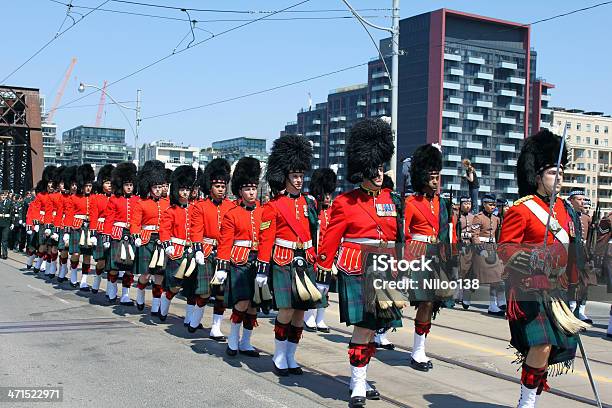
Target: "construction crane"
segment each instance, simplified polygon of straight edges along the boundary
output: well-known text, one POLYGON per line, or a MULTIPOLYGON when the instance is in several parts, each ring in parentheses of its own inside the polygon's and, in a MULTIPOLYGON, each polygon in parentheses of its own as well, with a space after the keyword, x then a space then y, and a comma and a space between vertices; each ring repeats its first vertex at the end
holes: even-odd
POLYGON ((105 80, 103 85, 99 103, 98 110, 96 118, 95 127, 100 127, 104 110, 106 95, 107 81, 105 80))
POLYGON ((55 97, 53 104, 47 116, 47 122, 52 123, 54 115, 56 110, 59 105, 64 93, 66 86, 71 75, 75 65, 77 61, 77 57, 73 57, 62 82, 55 97))

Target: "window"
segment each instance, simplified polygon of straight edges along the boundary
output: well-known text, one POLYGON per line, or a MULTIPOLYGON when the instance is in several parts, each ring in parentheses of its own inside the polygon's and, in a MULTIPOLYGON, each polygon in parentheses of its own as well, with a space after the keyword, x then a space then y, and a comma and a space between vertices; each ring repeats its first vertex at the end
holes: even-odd
POLYGON ((559 126, 561 126, 561 121, 557 121, 557 126, 561 127, 559 126))
POLYGON ((590 137, 586 137, 586 144, 590 144, 591 142, 590 141, 590 137))
POLYGON ((586 131, 589 132, 591 131, 591 124, 586 124, 586 131))
POLYGON ((566 128, 569 130, 571 130, 571 122, 567 122, 566 124, 566 128))
POLYGON ((576 137, 576 141, 579 145, 581 142, 581 137, 579 136, 576 137))
POLYGON ((599 125, 595 125, 595 129, 594 129, 596 133, 599 133, 599 125))
POLYGON ((599 139, 597 138, 594 139, 594 144, 597 145, 599 145, 599 139))
POLYGON ((604 146, 607 147, 608 145, 608 139, 604 139, 604 146))
POLYGON ((608 126, 604 126, 604 133, 607 134, 608 132, 608 126))
POLYGON ((591 150, 588 150, 588 157, 590 160, 591 156, 591 150))
POLYGON ((576 130, 581 130, 581 123, 577 123, 576 126, 576 130))

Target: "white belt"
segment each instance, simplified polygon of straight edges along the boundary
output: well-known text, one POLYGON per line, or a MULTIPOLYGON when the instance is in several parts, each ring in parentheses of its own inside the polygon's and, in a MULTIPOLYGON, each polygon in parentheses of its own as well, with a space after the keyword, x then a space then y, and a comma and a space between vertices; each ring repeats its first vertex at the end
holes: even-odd
POLYGON ((256 247, 257 245, 257 243, 254 245, 253 241, 249 240, 236 240, 233 242, 233 246, 243 247, 248 248, 256 247))
POLYGON ((206 238, 203 238, 203 243, 209 244, 215 246, 217 245, 217 241, 216 239, 208 238, 204 237, 206 238))
POLYGON ((187 246, 185 245, 191 244, 191 241, 187 241, 187 240, 174 237, 171 237, 170 241, 175 244, 180 245, 187 246))
POLYGON ((374 246, 382 248, 389 248, 394 247, 396 241, 387 241, 374 239, 364 238, 344 238, 344 242, 356 243, 358 244, 370 246, 374 246))
POLYGON ((435 244, 439 242, 438 238, 435 236, 431 236, 420 234, 414 234, 410 236, 413 241, 415 241, 428 243, 432 243, 435 244))
POLYGON ((0 217, 4 217, 6 218, 11 217, 11 214, 0 214, 0 217))
POLYGON ((74 218, 78 219, 87 220, 85 221, 89 220, 89 217, 86 215, 76 214, 78 215, 74 215, 74 218))
POLYGON ((40 211, 39 213, 40 215, 44 215, 47 213, 44 211, 40 211))
POLYGON ((495 243, 495 238, 489 238, 483 237, 479 237, 480 242, 495 243))
POLYGON ((57 212, 55 211, 53 211, 52 215, 55 216, 57 215, 57 212))
POLYGON ((123 222, 114 222, 113 224, 114 226, 123 228, 127 228, 127 223, 123 222))
POLYGON ((275 245, 290 249, 304 249, 304 250, 308 249, 312 247, 312 240, 310 240, 304 243, 291 241, 279 238, 275 238, 275 245))
POLYGON ((144 225, 140 228, 143 230, 152 231, 157 231, 158 229, 157 225, 144 225))
POLYGON ((105 218, 98 218, 98 220, 96 221, 100 222, 104 222, 105 220, 105 218))

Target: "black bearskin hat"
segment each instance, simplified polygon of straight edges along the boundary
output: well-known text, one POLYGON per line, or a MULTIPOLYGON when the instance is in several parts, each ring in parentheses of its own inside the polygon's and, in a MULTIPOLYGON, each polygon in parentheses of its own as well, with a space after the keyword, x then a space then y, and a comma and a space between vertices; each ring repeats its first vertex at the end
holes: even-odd
POLYGON ((123 184, 131 182, 135 184, 137 171, 136 165, 131 162, 122 162, 117 165, 112 171, 111 176, 112 185, 114 194, 119 195, 123 194, 123 184))
MULTIPOLYGON (((537 191, 536 176, 540 175, 543 171, 551 167, 556 167, 559 156, 559 152, 562 138, 546 129, 542 129, 536 134, 531 136, 526 139, 519 155, 517 163, 517 181, 520 197, 533 194, 537 191)), ((561 156, 561 166, 567 165, 567 151, 564 146, 561 156)))
POLYGON ((384 174, 383 177, 383 179, 382 188, 386 188, 392 190, 394 190, 395 186, 395 184, 393 180, 388 174, 384 174))
POLYGON ((166 175, 165 166, 160 160, 150 160, 145 163, 138 173, 138 194, 142 199, 146 199, 152 186, 165 184, 166 180, 166 175))
POLYGON ((320 168, 313 171, 309 187, 309 192, 319 203, 323 200, 325 194, 333 194, 336 188, 337 176, 335 172, 329 168, 320 168))
POLYGON ((418 147, 413 153, 411 162, 410 173, 412 187, 415 192, 422 192, 429 182, 429 172, 439 172, 442 168, 442 154, 440 150, 431 144, 427 144, 418 147))
POLYGON ((280 137, 274 141, 268 160, 265 178, 269 185, 273 195, 285 189, 285 181, 288 174, 293 171, 299 171, 306 172, 310 169, 313 156, 312 145, 305 137, 296 135, 286 135, 280 137))
POLYGON ((61 180, 64 184, 64 189, 66 190, 70 190, 72 185, 72 184, 77 182, 77 166, 67 166, 69 167, 65 167, 63 171, 62 170, 61 180))
POLYGON ((107 181, 111 181, 111 175, 114 168, 113 164, 107 164, 102 166, 98 172, 98 173, 94 187, 95 192, 102 194, 103 192, 103 184, 107 181))
POLYGON ((173 171, 169 168, 166 168, 165 171, 165 182, 166 184, 170 184, 171 179, 173 171))
POLYGON ((367 179, 375 178, 379 167, 392 159, 394 147, 390 125, 380 119, 366 119, 354 125, 351 129, 347 147, 347 177, 348 181, 355 184, 367 179))
POLYGON ((222 158, 215 158, 208 163, 203 171, 198 173, 198 183, 200 188, 200 192, 205 195, 209 195, 212 184, 219 183, 229 183, 230 179, 231 166, 228 161, 222 158))
POLYGON ((187 188, 191 189, 194 185, 196 180, 196 170, 193 166, 189 165, 181 165, 174 170, 172 174, 169 196, 170 198, 170 203, 174 205, 179 205, 180 203, 178 193, 180 188, 187 188))
POLYGON ((65 166, 58 166, 60 167, 56 167, 55 172, 53 178, 54 187, 58 189, 60 182, 64 181, 63 180, 62 176, 66 168, 65 166))
POLYGON ((83 194, 83 189, 86 184, 93 184, 95 177, 95 173, 91 165, 92 164, 84 164, 79 166, 76 172, 77 193, 83 194))
POLYGON ((237 163, 233 172, 231 180, 231 189, 233 194, 236 198, 240 198, 240 188, 247 186, 253 186, 257 187, 259 184, 259 180, 261 172, 261 168, 259 160, 251 157, 242 157, 237 163))
POLYGON ((48 183, 54 180, 57 168, 53 165, 47 165, 43 170, 42 176, 41 180, 37 184, 35 190, 36 193, 46 192, 48 183))

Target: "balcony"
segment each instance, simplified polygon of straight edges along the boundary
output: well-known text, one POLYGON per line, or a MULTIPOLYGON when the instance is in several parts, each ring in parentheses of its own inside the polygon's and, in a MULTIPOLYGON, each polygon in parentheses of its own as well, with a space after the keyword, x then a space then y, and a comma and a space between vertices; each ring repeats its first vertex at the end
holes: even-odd
POLYGON ((476 74, 476 78, 481 79, 488 80, 492 80, 494 79, 494 75, 489 73, 479 72, 476 74))
POLYGON ((476 135, 488 136, 492 136, 492 130, 488 129, 476 129, 475 132, 476 135))
POLYGON ((515 125, 516 123, 516 119, 514 118, 504 117, 500 117, 499 120, 500 123, 507 124, 515 125))
POLYGON ((333 122, 346 121, 346 116, 338 116, 336 117, 332 117, 330 118, 330 122, 333 122))
POLYGON ((319 131, 313 131, 309 132, 307 132, 306 131, 305 136, 309 137, 307 136, 320 136, 321 134, 321 132, 319 131))
POLYGON ((540 128, 551 129, 551 123, 549 122, 540 122, 540 128))
POLYGON ((453 97, 449 97, 448 102, 448 103, 452 104, 456 104, 460 105, 463 104, 463 99, 461 98, 453 97))
POLYGON ((455 68, 451 68, 449 72, 450 74, 451 75, 462 76, 464 75, 464 71, 461 69, 455 68))
POLYGON ((499 93, 500 93, 501 96, 514 97, 518 96, 517 95, 517 92, 513 90, 501 89, 499 93))
POLYGON ((312 121, 312 124, 315 125, 319 125, 321 124, 321 120, 317 119, 316 119, 312 121))
POLYGON ((445 53, 444 55, 444 59, 447 60, 455 61, 459 62, 462 60, 461 56, 462 55, 445 53))
POLYGON ((359 113, 355 116, 358 118, 364 118, 365 116, 365 114, 361 113, 359 113))
POLYGON ((499 151, 510 152, 516 152, 516 148, 514 145, 500 144, 498 145, 498 149, 499 151))
POLYGON ((389 97, 382 97, 378 98, 372 98, 370 102, 373 104, 378 103, 385 103, 389 102, 389 97))
POLYGON ((443 88, 456 90, 460 90, 460 85, 459 83, 444 81, 443 84, 443 88))
POLYGON ((516 177, 515 176, 513 173, 499 172, 496 178, 508 180, 512 180, 516 177))
POLYGON ((517 164, 517 160, 515 159, 507 159, 505 163, 510 166, 516 166, 517 164))
POLYGON ((366 106, 367 104, 367 102, 365 101, 358 101, 357 104, 357 106, 366 106))
POLYGON ((491 164, 492 161, 490 157, 485 157, 477 156, 474 158, 474 162, 482 164, 491 164))
POLYGON ((467 142, 466 145, 467 148, 474 149, 482 150, 483 148, 483 147, 482 143, 478 142, 467 142))
POLYGON ((382 72, 373 73, 371 76, 372 79, 376 79, 385 77, 389 77, 388 73, 386 71, 382 71, 382 72))
POLYGON ((480 192, 484 192, 487 193, 491 191, 490 186, 482 185, 481 185, 479 189, 480 192))
POLYGON ((547 94, 542 94, 541 96, 541 100, 544 101, 550 101, 551 99, 551 95, 547 94))
POLYGON ((451 176, 458 176, 458 172, 456 169, 448 168, 444 168, 440 171, 440 175, 451 176))
POLYGON ((493 103, 489 101, 483 101, 479 100, 477 101, 476 102, 476 106, 480 107, 489 108, 493 108, 493 103))
POLYGON ((526 82, 524 78, 516 77, 508 77, 508 82, 515 84, 524 85, 525 85, 525 81, 526 82))
POLYGON ((461 162, 461 156, 457 155, 449 154, 446 156, 446 160, 456 162, 461 162))
POLYGON ((513 104, 509 104, 507 108, 508 110, 513 111, 520 112, 524 112, 525 108, 524 106, 520 105, 513 104))
POLYGON ((468 85, 467 90, 471 92, 482 93, 484 93, 484 88, 483 86, 473 85, 468 85))
POLYGON ((468 59, 468 63, 474 64, 483 65, 486 63, 485 59, 480 57, 469 57, 468 59))
POLYGON ((459 119, 460 115, 459 112, 455 111, 449 111, 443 110, 442 115, 442 117, 459 119))
POLYGON ((331 134, 340 133, 344 133, 346 132, 346 128, 334 128, 336 129, 331 129, 330 132, 331 134))
POLYGON ((552 112, 552 110, 548 108, 541 108, 541 114, 544 115, 550 115, 552 112))
POLYGON ((466 115, 466 119, 470 120, 479 121, 484 121, 484 116, 480 114, 476 114, 470 113, 466 115))
POLYGON ((497 67, 499 68, 516 70, 518 67, 516 63, 506 62, 507 61, 502 61, 498 63, 497 67))
POLYGON ((504 191, 507 193, 514 194, 518 194, 518 188, 516 187, 506 187, 504 191))
POLYGON ((459 141, 455 140, 444 140, 443 143, 444 146, 453 147, 459 147, 459 141))
POLYGON ((448 128, 448 132, 453 133, 461 133, 462 131, 462 127, 460 126, 453 125, 449 125, 448 128))
POLYGON ((376 85, 372 87, 372 91, 389 90, 391 89, 390 86, 391 85, 383 84, 381 85, 376 85))
POLYGON ((510 131, 506 133, 506 137, 513 139, 524 139, 524 134, 519 132, 510 131))

